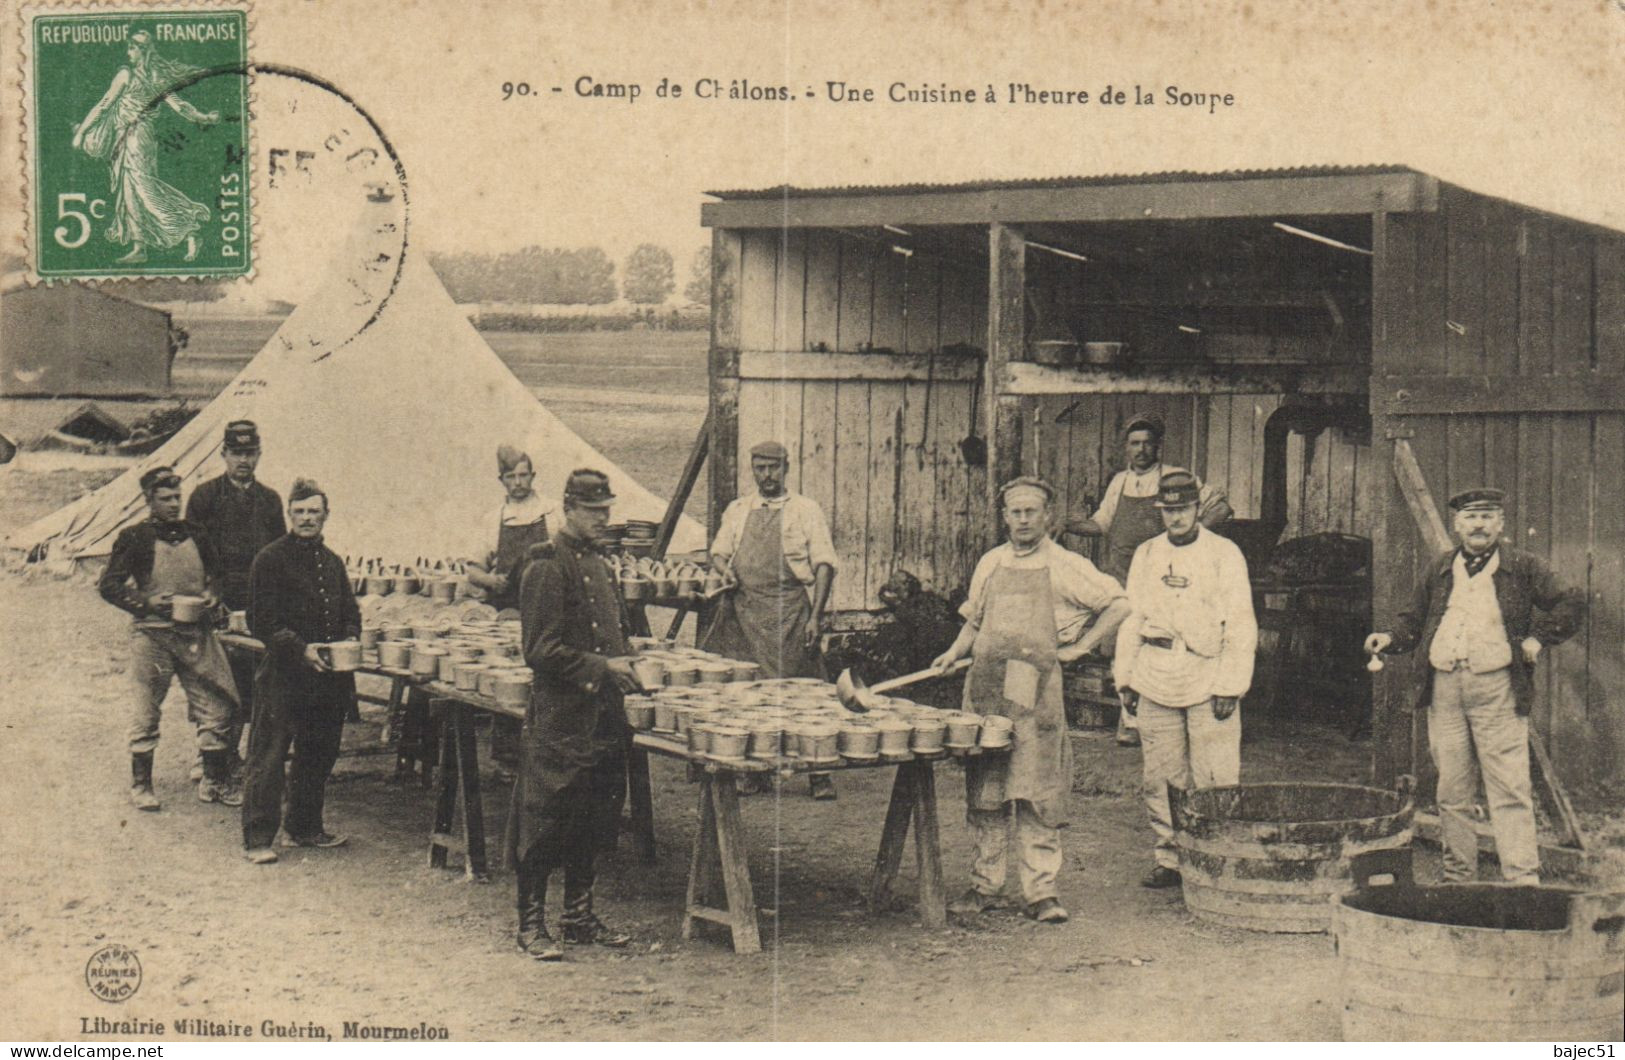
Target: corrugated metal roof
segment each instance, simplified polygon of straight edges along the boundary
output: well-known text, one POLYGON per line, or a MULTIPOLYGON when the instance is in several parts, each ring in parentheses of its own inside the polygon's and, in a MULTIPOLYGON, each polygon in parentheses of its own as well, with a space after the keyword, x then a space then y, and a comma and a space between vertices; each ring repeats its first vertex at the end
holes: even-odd
POLYGON ((723 200, 755 200, 789 198, 916 194, 921 193, 1063 188, 1141 184, 1348 176, 1419 172, 1404 165, 1383 164, 1356 166, 1309 166, 1269 169, 1217 171, 1213 172, 1179 171, 1005 180, 992 180, 939 184, 918 183, 891 185, 852 185, 812 188, 783 185, 767 188, 708 191, 704 193, 723 200))

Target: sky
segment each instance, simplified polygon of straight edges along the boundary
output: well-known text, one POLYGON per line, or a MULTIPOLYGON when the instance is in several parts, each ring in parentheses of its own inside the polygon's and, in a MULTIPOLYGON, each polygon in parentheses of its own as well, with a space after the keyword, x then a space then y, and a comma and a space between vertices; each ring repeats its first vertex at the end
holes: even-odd
MULTIPOLYGON (((618 261, 644 240, 672 250, 682 286, 694 250, 710 240, 698 217, 706 189, 901 183, 1332 164, 1403 163, 1467 187, 1625 229, 1621 149, 1625 134, 1625 0, 1531 3, 1374 0, 1367 2, 1067 2, 845 3, 479 2, 455 5, 425 0, 255 0, 251 54, 262 67, 306 71, 359 103, 394 147, 405 175, 413 246, 437 250, 509 250, 525 245, 601 245, 618 261), (885 98, 890 84, 975 89, 977 104, 892 103, 885 98), (1010 104, 1009 83, 1090 93, 1088 104, 1010 104), (1232 97, 1217 108, 1168 106, 1168 86, 1232 97), (794 100, 728 100, 728 84, 789 87, 794 100), (1106 86, 1155 93, 1154 106, 1100 105, 1106 86), (578 85, 639 85, 639 97, 578 95, 578 85), (828 82, 874 92, 874 101, 830 101, 828 82), (683 89, 681 99, 656 95, 662 79, 683 89), (708 78, 724 98, 697 98, 708 78), (998 103, 979 101, 990 85, 998 103)), ((238 293, 296 301, 316 281, 356 208, 356 174, 319 159, 307 175, 259 184, 261 270, 238 293)), ((255 81, 255 133, 260 149, 312 150, 340 129, 356 144, 373 137, 347 103, 301 80, 262 71, 255 81)), ((0 187, 0 210, 20 217, 19 158, 0 187)), ((15 153, 18 81, 7 74, 4 142, 15 153)), ((2 40, 20 39, 9 20, 2 40)))

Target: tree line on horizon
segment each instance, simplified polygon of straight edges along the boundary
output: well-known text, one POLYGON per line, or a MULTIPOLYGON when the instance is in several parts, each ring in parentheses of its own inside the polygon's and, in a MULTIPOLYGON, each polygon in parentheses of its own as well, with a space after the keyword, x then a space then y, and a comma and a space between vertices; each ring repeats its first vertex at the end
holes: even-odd
MULTIPOLYGON (((616 301, 619 296, 636 305, 652 306, 664 303, 676 289, 675 266, 671 252, 655 243, 637 245, 622 264, 617 284, 616 265, 598 246, 576 248, 529 246, 501 253, 469 252, 429 254, 430 264, 457 303, 556 304, 601 305, 616 301)), ((682 295, 687 302, 710 305, 710 250, 701 247, 690 261, 690 276, 682 295)))

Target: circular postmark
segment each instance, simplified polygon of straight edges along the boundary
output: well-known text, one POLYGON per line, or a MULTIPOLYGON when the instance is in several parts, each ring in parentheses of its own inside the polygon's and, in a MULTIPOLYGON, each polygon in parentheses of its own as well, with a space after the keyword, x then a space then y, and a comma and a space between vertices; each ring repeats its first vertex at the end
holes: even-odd
POLYGON ((85 975, 86 984, 91 993, 100 1000, 112 1003, 122 1002, 134 996, 142 983, 142 967, 134 950, 120 944, 112 944, 103 947, 92 954, 86 964, 85 975))

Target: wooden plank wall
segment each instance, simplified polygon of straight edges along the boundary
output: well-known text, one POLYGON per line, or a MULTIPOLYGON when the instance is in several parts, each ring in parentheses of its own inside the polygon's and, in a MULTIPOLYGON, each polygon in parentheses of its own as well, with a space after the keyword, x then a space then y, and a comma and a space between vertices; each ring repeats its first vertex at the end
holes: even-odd
POLYGON ((1369 491, 1363 489, 1365 477, 1377 473, 1369 444, 1338 428, 1330 428, 1311 438, 1296 434, 1289 435, 1287 441, 1288 522, 1282 540, 1324 532, 1338 532, 1369 538, 1372 525, 1369 491))
MULTIPOLYGON (((1438 504, 1460 489, 1487 483, 1508 490, 1507 540, 1549 560, 1563 580, 1585 589, 1588 621, 1579 636, 1547 655, 1539 668, 1533 721, 1565 780, 1574 787, 1625 782, 1625 522, 1619 516, 1625 491, 1625 394, 1604 412, 1520 412, 1517 385, 1503 385, 1500 411, 1374 418, 1374 464, 1391 467, 1390 431, 1406 432, 1438 504)), ((1388 375, 1582 376, 1625 369, 1625 238, 1446 187, 1438 214, 1390 215, 1376 290, 1376 373, 1388 375)), ((1379 624, 1409 597, 1417 572, 1428 560, 1389 472, 1372 498, 1385 509, 1377 542, 1378 570, 1374 609, 1379 624)), ((1415 761, 1427 773, 1425 725, 1419 717, 1407 728, 1401 719, 1387 733, 1389 750, 1402 768, 1415 761)), ((1418 678, 1415 664, 1391 668, 1393 694, 1412 699, 1418 678)))
MULTIPOLYGON (((739 385, 738 494, 753 490, 747 450, 765 437, 783 441, 791 453, 789 487, 818 501, 829 521, 840 562, 830 604, 836 612, 878 608, 878 591, 895 568, 907 569, 932 589, 947 592, 964 587, 983 543, 985 472, 966 466, 957 443, 984 422, 978 389, 972 383, 940 380, 745 379, 739 385)), ((921 251, 909 257, 891 252, 891 244, 834 231, 751 231, 742 232, 743 260, 739 302, 740 341, 743 351, 784 353, 806 351, 931 353, 948 345, 986 345, 986 269, 921 251)))

